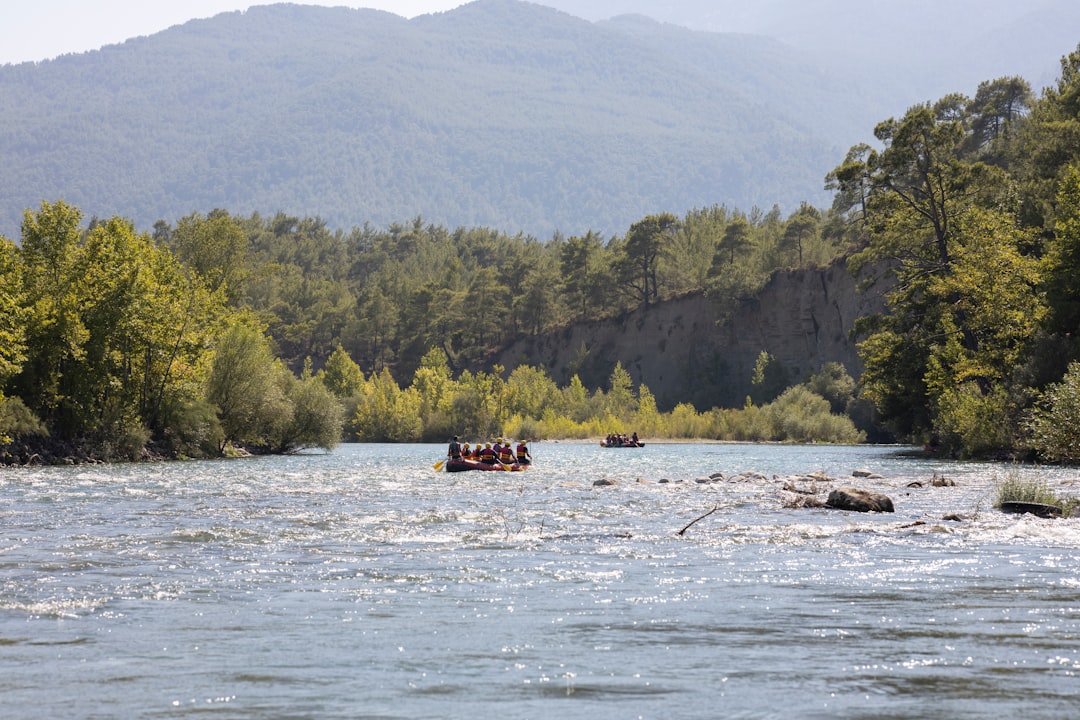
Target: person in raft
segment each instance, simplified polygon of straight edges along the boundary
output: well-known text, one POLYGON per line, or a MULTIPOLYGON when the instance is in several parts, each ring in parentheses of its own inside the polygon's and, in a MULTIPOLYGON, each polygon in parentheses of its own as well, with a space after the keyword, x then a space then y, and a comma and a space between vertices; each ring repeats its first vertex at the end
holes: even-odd
POLYGON ((488 464, 496 464, 498 461, 497 456, 492 448, 491 443, 486 443, 480 454, 480 462, 488 464))
POLYGON ((506 465, 513 464, 515 460, 514 450, 509 439, 505 439, 502 443, 498 456, 501 463, 506 465))
POLYGON ((462 447, 459 442, 459 438, 456 434, 448 446, 448 458, 451 460, 462 460, 462 447))
POLYGON ((521 440, 516 447, 516 460, 519 465, 531 464, 531 454, 530 454, 525 440, 521 440))

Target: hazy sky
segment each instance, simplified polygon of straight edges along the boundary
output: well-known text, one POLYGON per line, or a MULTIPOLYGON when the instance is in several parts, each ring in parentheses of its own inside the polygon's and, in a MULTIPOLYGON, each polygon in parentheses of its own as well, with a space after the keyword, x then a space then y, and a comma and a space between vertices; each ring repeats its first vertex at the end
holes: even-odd
MULTIPOLYGON (((205 18, 224 12, 245 9, 253 5, 272 4, 282 0, 265 0, 258 2, 234 0, 6 0, 0 14, 0 64, 49 59, 65 53, 86 51, 121 42, 132 37, 149 35, 196 18, 205 18)), ((464 4, 466 0, 296 0, 301 4, 376 8, 407 17, 448 10, 464 4)))

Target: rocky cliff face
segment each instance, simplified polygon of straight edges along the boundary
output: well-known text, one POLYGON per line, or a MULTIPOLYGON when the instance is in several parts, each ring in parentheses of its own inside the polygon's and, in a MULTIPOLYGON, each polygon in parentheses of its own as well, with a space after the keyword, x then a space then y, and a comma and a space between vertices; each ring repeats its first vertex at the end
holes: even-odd
POLYGON ((750 381, 758 355, 764 350, 775 358, 791 383, 799 382, 829 361, 842 363, 854 378, 863 370, 850 334, 857 318, 882 311, 884 305, 880 283, 859 293, 858 282, 840 261, 826 268, 777 272, 756 297, 745 301, 724 320, 715 302, 700 294, 667 301, 619 318, 573 325, 557 333, 521 339, 502 352, 497 360, 509 370, 522 363, 542 367, 562 386, 577 372, 586 388, 606 387, 612 368, 620 360, 636 384, 646 383, 663 411, 682 401, 692 402, 698 409, 741 406, 754 389, 750 381))

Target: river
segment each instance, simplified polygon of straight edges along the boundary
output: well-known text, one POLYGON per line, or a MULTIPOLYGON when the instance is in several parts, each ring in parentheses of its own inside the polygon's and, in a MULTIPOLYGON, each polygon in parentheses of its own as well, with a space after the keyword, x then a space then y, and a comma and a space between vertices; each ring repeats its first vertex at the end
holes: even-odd
POLYGON ((205 462, 4 469, 0 471, 0 692, 4 718, 501 718, 1066 718, 1080 715, 1080 521, 1003 514, 992 508, 995 481, 1015 472, 1041 479, 1062 495, 1078 494, 1076 470, 923 460, 894 448, 717 444, 650 444, 640 449, 606 449, 583 443, 539 443, 531 447, 537 464, 525 473, 436 473, 431 466, 445 455, 443 445, 344 445, 329 453, 205 462), (782 477, 822 471, 843 484, 884 492, 895 501, 894 515, 785 508, 782 477), (756 482, 697 482, 703 475, 763 471, 770 479, 756 482), (955 480, 956 486, 930 487, 934 474, 955 480), (883 479, 851 478, 857 468, 870 469, 883 479))

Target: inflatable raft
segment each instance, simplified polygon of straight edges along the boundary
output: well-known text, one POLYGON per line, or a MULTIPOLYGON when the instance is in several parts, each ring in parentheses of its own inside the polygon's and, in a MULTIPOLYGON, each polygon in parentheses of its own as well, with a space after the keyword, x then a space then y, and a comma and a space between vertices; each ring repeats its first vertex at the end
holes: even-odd
POLYGON ((528 465, 513 464, 504 466, 498 463, 494 464, 489 464, 473 460, 459 459, 450 459, 445 462, 445 471, 450 472, 458 472, 474 470, 485 471, 505 471, 508 469, 511 471, 523 471, 528 465))

